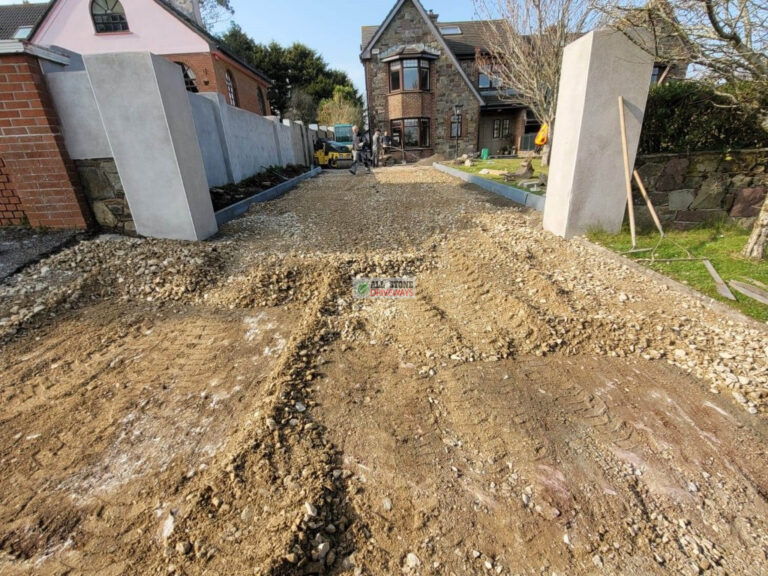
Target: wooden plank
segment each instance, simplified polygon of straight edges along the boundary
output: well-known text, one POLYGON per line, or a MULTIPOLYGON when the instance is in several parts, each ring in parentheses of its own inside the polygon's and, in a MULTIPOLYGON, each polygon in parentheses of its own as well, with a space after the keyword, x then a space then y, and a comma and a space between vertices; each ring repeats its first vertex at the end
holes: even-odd
POLYGON ((722 279, 712 264, 710 260, 702 260, 710 275, 711 275, 715 282, 718 293, 722 296, 728 299, 736 301, 735 297, 726 284, 722 279))
POLYGON ((731 287, 738 291, 738 292, 763 304, 768 305, 768 291, 763 290, 754 286, 738 281, 731 281, 730 283, 731 287))

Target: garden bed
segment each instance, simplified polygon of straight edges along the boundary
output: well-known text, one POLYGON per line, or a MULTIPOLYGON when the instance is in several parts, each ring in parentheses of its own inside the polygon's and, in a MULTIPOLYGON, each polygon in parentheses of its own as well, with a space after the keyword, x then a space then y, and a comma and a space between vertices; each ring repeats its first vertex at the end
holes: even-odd
POLYGON ((549 166, 541 166, 541 159, 536 157, 531 158, 511 158, 507 159, 497 158, 493 158, 486 160, 472 160, 473 164, 470 168, 464 165, 450 165, 453 167, 464 172, 483 178, 504 184, 523 189, 532 194, 542 195, 543 191, 528 190, 523 185, 523 181, 536 179, 542 174, 548 175, 549 166), (480 173, 484 170, 503 171, 513 173, 518 170, 523 162, 530 159, 531 160, 534 173, 532 177, 524 180, 505 180, 504 175, 494 174, 486 174, 480 173))
POLYGON ((307 172, 311 169, 301 165, 289 165, 284 167, 278 166, 273 166, 240 182, 212 188, 210 192, 214 208, 216 212, 272 188, 307 172))

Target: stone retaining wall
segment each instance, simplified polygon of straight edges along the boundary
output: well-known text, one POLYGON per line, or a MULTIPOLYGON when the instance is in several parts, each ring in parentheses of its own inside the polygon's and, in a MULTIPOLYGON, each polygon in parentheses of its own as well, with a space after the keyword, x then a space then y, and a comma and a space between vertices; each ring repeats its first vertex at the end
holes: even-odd
MULTIPOLYGON (((768 149, 682 154, 662 154, 642 156, 637 159, 636 167, 663 222, 669 227, 686 229, 705 223, 726 220, 734 222, 744 227, 751 227, 763 204, 768 186, 768 149)), ((653 227, 652 221, 639 191, 635 190, 635 203, 640 227, 653 227)))
POLYGON ((75 164, 81 179, 82 186, 95 217, 100 227, 105 230, 127 234, 136 234, 136 228, 125 195, 115 162, 112 158, 103 158, 105 159, 76 160, 75 164))

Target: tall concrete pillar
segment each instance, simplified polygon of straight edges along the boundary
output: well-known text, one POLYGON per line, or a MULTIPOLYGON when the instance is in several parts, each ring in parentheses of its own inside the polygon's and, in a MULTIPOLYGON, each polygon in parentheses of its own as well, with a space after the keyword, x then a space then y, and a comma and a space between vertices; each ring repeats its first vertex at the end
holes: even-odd
POLYGON ((138 233, 150 237, 189 240, 202 240, 216 233, 217 227, 191 109, 179 66, 163 58, 146 52, 85 55, 84 60, 102 120, 138 233))
POLYGON ((545 229, 560 236, 567 237, 582 234, 591 229, 602 229, 609 232, 620 232, 626 205, 626 191, 618 103, 618 96, 624 96, 630 166, 634 165, 651 78, 653 58, 620 32, 600 30, 585 35, 567 46, 564 54, 543 223, 545 229))

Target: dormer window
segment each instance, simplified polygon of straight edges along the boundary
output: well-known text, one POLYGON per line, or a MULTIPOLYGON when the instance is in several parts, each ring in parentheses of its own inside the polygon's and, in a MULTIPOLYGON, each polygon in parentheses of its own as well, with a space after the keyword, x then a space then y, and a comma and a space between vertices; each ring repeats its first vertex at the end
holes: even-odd
POLYGON ((91 13, 96 32, 101 33, 124 32, 129 30, 128 24, 123 6, 119 0, 94 0, 91 4, 91 13))
POLYGON ((461 35, 462 33, 460 27, 456 26, 444 26, 440 27, 440 31, 444 36, 457 35, 461 35))
POLYGON ((16 32, 15 32, 13 37, 14 39, 23 40, 27 39, 32 31, 33 27, 31 26, 24 26, 17 28, 16 32))
POLYGON ((429 60, 423 59, 405 59, 389 63, 390 85, 390 92, 405 91, 430 91, 430 65, 429 60))

